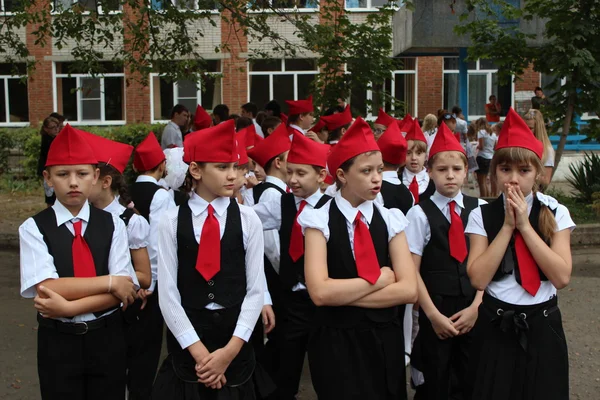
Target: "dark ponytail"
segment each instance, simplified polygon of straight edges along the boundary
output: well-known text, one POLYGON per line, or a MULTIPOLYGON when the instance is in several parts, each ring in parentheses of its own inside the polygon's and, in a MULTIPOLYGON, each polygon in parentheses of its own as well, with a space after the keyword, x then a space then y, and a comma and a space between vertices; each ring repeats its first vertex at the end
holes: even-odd
POLYGON ((129 195, 128 188, 124 176, 111 165, 103 162, 98 164, 98 167, 100 171, 100 178, 107 176, 111 176, 112 180, 111 186, 110 188, 113 193, 118 193, 119 199, 120 204, 127 208, 131 201, 131 196, 129 195))

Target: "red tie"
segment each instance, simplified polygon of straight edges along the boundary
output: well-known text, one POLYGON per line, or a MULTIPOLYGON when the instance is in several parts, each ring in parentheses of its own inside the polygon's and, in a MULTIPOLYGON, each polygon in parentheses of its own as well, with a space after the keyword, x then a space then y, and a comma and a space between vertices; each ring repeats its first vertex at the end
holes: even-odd
POLYGON ((538 267, 521 234, 517 231, 515 231, 515 249, 521 280, 521 285, 527 292, 533 296, 535 296, 540 287, 541 283, 538 267))
POLYGON ((207 217, 202 228, 199 245, 196 265, 196 269, 204 278, 207 281, 211 280, 220 270, 220 258, 221 254, 220 245, 220 228, 219 223, 214 214, 214 210, 213 206, 209 204, 207 217))
POLYGON ((289 254, 295 263, 304 253, 304 240, 301 227, 297 221, 298 217, 307 203, 305 200, 302 200, 294 220, 291 233, 289 249, 289 254))
POLYGON ((85 240, 81 235, 82 227, 82 221, 80 220, 76 222, 73 222, 73 226, 75 234, 72 245, 73 269, 74 273, 74 277, 80 278, 89 277, 96 277, 96 271, 94 261, 90 250, 85 240))
POLYGON ((362 214, 359 210, 354 222, 355 226, 354 233, 354 245, 355 259, 358 276, 364 279, 371 284, 375 284, 380 276, 381 272, 379 264, 369 229, 361 219, 362 214))
POLYGON ((455 211, 456 201, 450 201, 449 205, 451 221, 448 236, 450 251, 451 256, 461 263, 464 261, 468 254, 467 249, 463 223, 460 217, 455 211))
POLYGON ((419 187, 416 178, 416 176, 414 176, 409 186, 409 190, 412 194, 413 195, 415 204, 417 204, 419 201, 419 187))
POLYGON ((288 187, 290 186, 286 186, 286 193, 290 193, 291 191, 292 190, 288 187))

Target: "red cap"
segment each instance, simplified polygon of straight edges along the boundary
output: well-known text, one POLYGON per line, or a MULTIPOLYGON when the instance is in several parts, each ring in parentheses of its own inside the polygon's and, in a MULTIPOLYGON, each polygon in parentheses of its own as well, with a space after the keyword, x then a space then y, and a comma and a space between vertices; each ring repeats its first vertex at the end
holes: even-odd
POLYGON ((202 106, 198 105, 197 106, 196 111, 194 116, 194 120, 193 122, 195 126, 195 128, 199 130, 209 128, 213 123, 212 119, 202 106))
POLYGON ((436 154, 441 152, 450 151, 457 151, 462 153, 466 155, 465 150, 456 138, 453 132, 452 133, 445 123, 442 123, 438 129, 436 135, 429 152, 429 158, 431 158, 436 154))
POLYGON ((124 171, 129 161, 134 148, 131 145, 115 141, 84 131, 77 130, 83 135, 90 146, 93 150, 98 162, 103 162, 113 167, 122 174, 124 171))
POLYGON ((328 145, 318 143, 308 138, 299 132, 295 131, 293 134, 292 142, 288 156, 287 161, 292 163, 319 166, 325 168, 326 166, 329 149, 328 145))
POLYGON ((383 125, 387 127, 389 127, 391 123, 395 121, 395 119, 386 113, 383 109, 384 108, 379 108, 378 116, 374 123, 383 125))
POLYGON ((327 163, 328 169, 333 177, 338 168, 346 161, 356 156, 367 152, 380 150, 375 140, 371 129, 368 123, 364 121, 361 117, 358 117, 338 143, 332 149, 328 157, 327 163))
POLYGON ((524 148, 533 151, 541 160, 543 157, 544 146, 542 142, 536 138, 524 120, 511 107, 508 112, 501 130, 495 149, 497 150, 502 148, 515 147, 524 148))
POLYGON ((280 118, 282 122, 283 125, 287 125, 288 120, 288 116, 286 114, 282 113, 280 113, 280 118))
POLYGON ((400 165, 404 163, 406 159, 407 147, 407 142, 399 128, 396 120, 389 125, 384 133, 380 137, 377 142, 378 145, 382 153, 382 158, 385 162, 396 165, 400 165))
POLYGON ((134 166, 137 171, 150 171, 166 159, 161 147, 154 133, 150 132, 146 138, 135 148, 134 155, 134 166))
POLYGON ((310 131, 312 131, 316 133, 320 133, 326 126, 326 125, 325 121, 321 118, 314 126, 310 128, 310 131))
POLYGON ((349 104, 347 105, 343 112, 321 117, 321 120, 325 122, 328 130, 332 131, 343 126, 352 122, 352 117, 349 104))
POLYGON ((249 161, 246 149, 246 136, 245 132, 242 131, 244 130, 240 130, 235 136, 236 140, 237 150, 239 157, 238 161, 238 165, 243 165, 248 164, 249 161))
POLYGON ((264 168, 265 164, 270 160, 279 155, 289 150, 291 145, 289 134, 287 128, 284 124, 280 124, 268 137, 259 143, 255 143, 255 145, 252 149, 248 150, 248 156, 251 158, 264 168))
POLYGON ((406 131, 407 133, 405 137, 406 140, 414 140, 421 141, 427 143, 427 141, 419 124, 418 120, 408 120, 404 122, 409 115, 403 119, 403 125, 401 131, 406 131))
POLYGON ((58 165, 72 165, 97 164, 98 161, 91 147, 82 133, 67 124, 56 137, 51 144, 49 150, 45 166, 48 167, 58 165))
POLYGON ((315 111, 313 108, 312 95, 305 100, 295 100, 297 101, 287 100, 285 101, 289 108, 289 114, 294 115, 308 113, 315 111))
POLYGON ((188 134, 185 139, 184 144, 184 161, 189 163, 193 161, 200 162, 229 163, 232 162, 238 162, 239 156, 235 130, 235 120, 226 120, 218 125, 188 134))
POLYGON ((246 149, 253 147, 259 142, 263 140, 264 140, 261 136, 256 133, 256 129, 254 124, 251 125, 238 131, 238 133, 244 135, 244 142, 246 149))

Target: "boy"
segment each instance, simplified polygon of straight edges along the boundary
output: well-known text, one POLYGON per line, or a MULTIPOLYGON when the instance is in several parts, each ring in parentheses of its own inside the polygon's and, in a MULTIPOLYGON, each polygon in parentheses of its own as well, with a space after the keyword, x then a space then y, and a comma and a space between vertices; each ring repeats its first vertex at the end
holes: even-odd
POLYGON ((313 124, 314 120, 314 111, 312 99, 311 95, 305 100, 299 100, 295 101, 289 100, 285 100, 289 108, 289 114, 287 124, 289 127, 290 141, 294 131, 298 131, 300 133, 309 137, 314 140, 318 139, 318 136, 313 132, 308 133, 310 128, 313 124))
POLYGON ((389 115, 381 108, 379 110, 377 119, 373 122, 373 132, 376 140, 380 139, 379 138, 392 123, 396 121, 394 118, 389 115))
POLYGON ((201 105, 197 105, 196 111, 194 115, 193 124, 193 131, 197 131, 203 129, 209 128, 209 127, 213 126, 213 121, 209 114, 205 110, 201 105))
POLYGON ((402 183, 409 189, 413 196, 416 204, 430 197, 435 192, 435 185, 430 179, 425 166, 427 151, 427 141, 423 133, 417 120, 413 120, 404 124, 402 129, 406 129, 407 133, 405 137, 408 146, 407 153, 406 166, 403 171, 402 176, 402 183))
POLYGON ((350 106, 346 106, 343 112, 339 113, 332 114, 328 116, 322 116, 320 120, 324 122, 329 133, 326 142, 328 144, 333 145, 337 144, 342 137, 351 125, 353 119, 350 110, 350 106))
POLYGON ((126 229, 123 221, 107 212, 91 207, 88 203, 88 197, 98 178, 97 159, 84 137, 68 124, 51 144, 43 175, 49 186, 54 188, 56 196, 55 204, 25 221, 19 228, 21 273, 21 296, 35 299, 35 306, 38 311, 38 370, 42 399, 124 399, 126 375, 126 347, 121 314, 118 309, 122 301, 124 309, 133 302, 138 284, 130 259, 126 229))

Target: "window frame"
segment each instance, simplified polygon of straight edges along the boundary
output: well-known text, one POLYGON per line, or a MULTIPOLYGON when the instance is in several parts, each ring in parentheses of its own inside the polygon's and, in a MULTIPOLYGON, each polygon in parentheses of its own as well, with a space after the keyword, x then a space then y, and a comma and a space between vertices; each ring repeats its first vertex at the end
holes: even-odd
POLYGON ((285 58, 281 59, 266 59, 269 60, 281 61, 281 70, 275 71, 251 71, 250 61, 247 61, 247 101, 250 102, 251 88, 251 76, 269 76, 269 99, 274 99, 274 92, 273 77, 276 75, 292 75, 294 80, 294 100, 298 100, 298 75, 317 75, 321 72, 316 64, 316 59, 310 59, 315 61, 315 70, 302 71, 294 70, 288 71, 285 67, 285 58))
MULTIPOLYGON (((89 74, 79 73, 63 73, 57 74, 56 69, 57 62, 52 62, 53 90, 53 109, 58 111, 58 100, 57 79, 70 78, 75 78, 77 90, 76 94, 77 98, 77 120, 68 120, 69 124, 73 126, 85 126, 89 125, 96 126, 117 126, 126 124, 127 103, 126 94, 126 88, 123 89, 123 115, 124 119, 105 121, 106 105, 105 85, 104 78, 122 78, 125 84, 125 73, 105 73, 100 76, 94 77, 89 74), (81 91, 81 79, 100 79, 100 84, 101 120, 82 120, 83 101, 81 91)), ((62 113, 65 113, 63 108, 62 113)))
MULTIPOLYGON (((119 6, 119 10, 110 10, 106 12, 103 11, 102 7, 99 7, 97 10, 99 14, 108 15, 115 15, 120 14, 123 12, 121 3, 119 6)), ((57 0, 51 0, 51 15, 55 15, 69 10, 63 9, 62 11, 58 11, 55 7, 55 4, 57 0)), ((91 11, 86 9, 86 10, 80 13, 83 15, 90 15, 91 11)), ((73 5, 79 3, 79 1, 77 0, 71 0, 71 5, 73 5)))
MULTIPOLYGON (((251 9, 251 1, 248 1, 248 13, 252 14, 253 13, 269 13, 276 14, 277 12, 288 13, 295 13, 293 12, 302 13, 316 13, 320 11, 320 0, 313 0, 317 2, 317 6, 313 8, 304 7, 302 8, 295 7, 291 8, 284 8, 276 9, 268 8, 264 9, 264 8, 251 9)), ((271 8, 273 4, 273 0, 268 0, 270 6, 271 8)))
MULTIPOLYGON (((4 91, 5 101, 5 105, 6 121, 0 121, 0 127, 25 127, 30 125, 30 121, 24 122, 10 122, 10 100, 8 83, 9 79, 15 80, 19 80, 26 77, 26 75, 0 75, 0 84, 3 85, 4 91)), ((29 98, 27 98, 28 104, 29 109, 29 98)))
MULTIPOLYGON (((379 11, 380 7, 372 5, 373 0, 366 0, 367 2, 367 7, 359 7, 351 8, 347 6, 347 0, 344 0, 344 10, 348 12, 364 13, 365 12, 375 12, 379 11)), ((404 1, 402 0, 397 0, 397 5, 393 8, 397 11, 402 7, 404 6, 404 1)))

